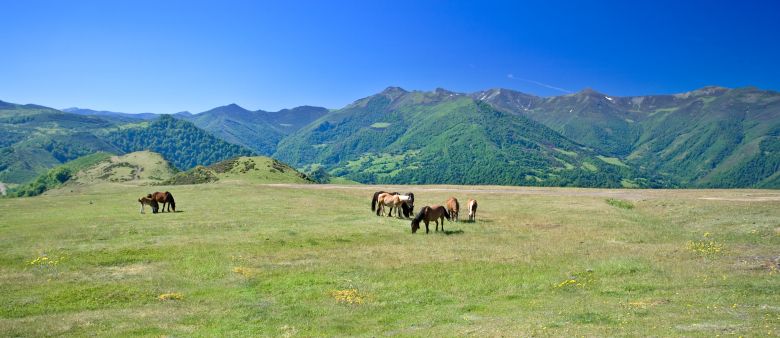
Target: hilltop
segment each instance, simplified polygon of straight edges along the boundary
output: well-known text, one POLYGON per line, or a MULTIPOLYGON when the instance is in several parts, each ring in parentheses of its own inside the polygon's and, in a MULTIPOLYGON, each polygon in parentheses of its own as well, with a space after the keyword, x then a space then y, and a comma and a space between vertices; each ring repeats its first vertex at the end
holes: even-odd
POLYGON ((228 181, 237 180, 258 183, 313 183, 309 178, 295 169, 283 163, 271 158, 262 156, 256 156, 254 157, 240 157, 227 160, 208 166, 198 166, 185 172, 179 173, 164 182, 164 184, 176 185, 183 184, 197 184, 214 182, 222 180, 228 181))
POLYGON ((160 154, 148 151, 140 151, 118 156, 112 156, 92 166, 83 169, 76 173, 67 184, 73 184, 77 185, 92 184, 102 182, 122 182, 126 183, 130 182, 141 185, 148 184, 159 183, 172 177, 177 172, 160 154))

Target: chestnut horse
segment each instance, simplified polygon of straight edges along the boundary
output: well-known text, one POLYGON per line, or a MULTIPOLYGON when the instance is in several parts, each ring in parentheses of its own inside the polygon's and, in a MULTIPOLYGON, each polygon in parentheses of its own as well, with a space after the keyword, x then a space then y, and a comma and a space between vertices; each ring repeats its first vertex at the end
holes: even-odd
POLYGON ((150 197, 151 193, 150 195, 139 197, 138 201, 141 205, 140 209, 140 213, 143 214, 144 212, 144 207, 145 205, 149 205, 152 210, 153 213, 158 213, 159 207, 158 202, 152 198, 150 197))
POLYGON ((478 205, 476 200, 474 199, 469 199, 467 204, 469 221, 475 221, 476 217, 476 213, 478 205))
POLYGON ((459 203, 458 200, 454 197, 450 197, 446 202, 447 209, 450 215, 454 222, 458 222, 459 207, 459 203))
POLYGON ((416 232, 420 227, 420 221, 424 221, 426 228, 426 233, 429 233, 429 221, 435 221, 436 225, 436 230, 438 232, 439 220, 441 220, 442 231, 444 231, 444 218, 450 220, 450 216, 446 209, 442 206, 438 205, 434 205, 432 206, 426 206, 422 208, 415 218, 411 221, 411 227, 412 233, 416 233, 416 232))
POLYGON ((168 213, 172 209, 174 213, 176 211, 175 200, 170 192, 166 191, 167 192, 155 192, 146 196, 153 199, 158 203, 162 203, 162 207, 161 212, 165 211, 166 203, 168 207, 168 213))

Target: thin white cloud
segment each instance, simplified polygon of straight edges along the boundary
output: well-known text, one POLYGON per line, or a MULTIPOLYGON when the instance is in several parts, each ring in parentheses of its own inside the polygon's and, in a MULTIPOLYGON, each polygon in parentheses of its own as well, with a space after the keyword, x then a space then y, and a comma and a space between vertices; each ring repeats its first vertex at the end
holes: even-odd
POLYGON ((546 88, 558 91, 565 93, 572 93, 572 91, 562 88, 551 85, 537 81, 528 79, 520 78, 515 77, 512 73, 508 73, 510 74, 507 74, 507 78, 511 80, 518 80, 530 83, 546 88))

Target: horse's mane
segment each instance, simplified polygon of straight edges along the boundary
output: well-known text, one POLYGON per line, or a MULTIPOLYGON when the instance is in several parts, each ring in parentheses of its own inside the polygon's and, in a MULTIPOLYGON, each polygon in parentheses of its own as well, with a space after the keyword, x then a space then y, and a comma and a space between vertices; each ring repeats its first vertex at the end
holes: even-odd
POLYGON ((448 212, 446 208, 442 207, 442 209, 443 213, 447 220, 451 220, 450 214, 448 212))
POLYGON ((418 223, 422 220, 425 215, 426 212, 429 207, 427 205, 420 210, 413 220, 413 222, 417 222, 418 223))
POLYGON ((415 198, 413 193, 409 192, 410 193, 405 194, 410 197, 410 201, 413 203, 415 198))

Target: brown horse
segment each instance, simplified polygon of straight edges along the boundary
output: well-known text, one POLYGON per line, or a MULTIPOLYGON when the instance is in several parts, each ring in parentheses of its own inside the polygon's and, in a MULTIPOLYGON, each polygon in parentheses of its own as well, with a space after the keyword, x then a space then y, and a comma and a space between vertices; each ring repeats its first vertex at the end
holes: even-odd
POLYGON ((143 196, 138 199, 138 201, 141 205, 140 209, 140 213, 143 214, 144 212, 144 207, 145 205, 149 205, 152 210, 153 213, 158 213, 159 207, 159 205, 157 201, 150 197, 152 195, 146 195, 148 196, 143 196))
POLYGON ((162 207, 161 212, 165 211, 166 203, 168 207, 168 213, 172 209, 174 213, 176 208, 175 205, 175 200, 170 192, 166 191, 167 192, 155 192, 146 196, 153 199, 158 203, 162 203, 162 207))
POLYGON ((439 220, 441 220, 442 231, 444 231, 444 218, 450 220, 450 216, 446 209, 443 206, 435 205, 432 206, 426 206, 422 208, 415 218, 411 221, 411 227, 412 233, 416 233, 416 232, 420 227, 420 221, 424 221, 426 228, 426 233, 429 233, 429 221, 435 221, 436 225, 436 230, 438 232, 439 220))
POLYGON ((476 213, 478 205, 477 201, 474 199, 469 199, 467 204, 469 221, 475 221, 476 217, 476 213))
POLYGON ((454 197, 450 197, 446 202, 447 209, 450 215, 454 222, 458 222, 459 204, 458 200, 454 197))
POLYGON ((388 193, 384 193, 377 196, 377 201, 378 205, 376 211, 377 216, 384 213, 384 206, 389 206, 388 218, 392 216, 394 207, 397 213, 397 217, 401 218, 402 212, 407 215, 410 208, 409 204, 411 203, 409 196, 403 195, 395 195, 388 193))

